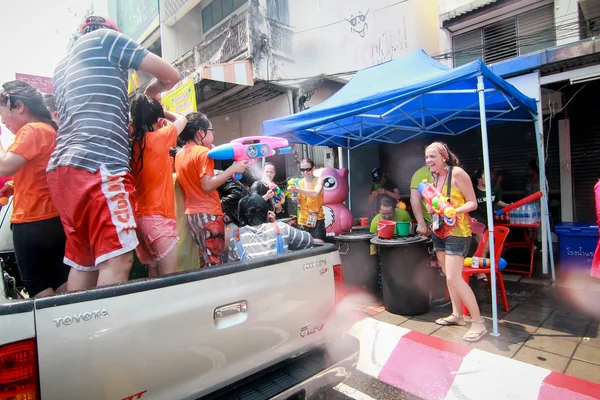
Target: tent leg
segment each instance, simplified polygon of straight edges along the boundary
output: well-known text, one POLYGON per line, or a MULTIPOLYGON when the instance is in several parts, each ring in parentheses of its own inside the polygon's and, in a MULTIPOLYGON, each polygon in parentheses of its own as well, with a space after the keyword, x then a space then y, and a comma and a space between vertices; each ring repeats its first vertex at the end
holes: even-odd
MULTIPOLYGON (((486 197, 487 213, 489 237, 488 241, 490 250, 489 254, 490 258, 490 265, 495 266, 496 264, 495 256, 494 231, 494 223, 492 197, 492 192, 491 177, 489 155, 489 148, 487 130, 487 118, 485 108, 485 97, 483 76, 479 75, 477 83, 477 89, 478 93, 481 125, 481 132, 483 155, 485 176, 486 186, 486 197)), ((494 267, 490 268, 491 282, 491 288, 493 328, 492 336, 499 336, 498 327, 497 298, 497 291, 496 272, 494 267)))
MULTIPOLYGON (((348 139, 347 155, 347 159, 348 177, 348 182, 350 182, 351 178, 350 165, 351 167, 350 148, 350 143, 348 139)), ((348 193, 348 208, 351 212, 352 210, 351 192, 351 188, 348 193)))
POLYGON ((554 264, 554 257, 552 249, 552 240, 549 215, 547 187, 546 183, 545 160, 543 136, 543 125, 541 103, 539 100, 537 103, 538 114, 535 123, 536 141, 538 153, 539 174, 540 182, 540 189, 543 194, 541 202, 541 212, 542 216, 541 220, 542 246, 542 273, 548 274, 548 257, 550 261, 552 280, 556 280, 554 264))

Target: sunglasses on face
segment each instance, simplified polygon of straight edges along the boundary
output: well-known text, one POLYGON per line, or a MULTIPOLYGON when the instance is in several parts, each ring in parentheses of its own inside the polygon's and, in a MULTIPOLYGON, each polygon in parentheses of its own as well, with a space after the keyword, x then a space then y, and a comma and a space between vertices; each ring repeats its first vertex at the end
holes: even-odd
POLYGON ((309 168, 300 168, 300 171, 303 172, 308 172, 312 170, 313 168, 311 167, 309 168))

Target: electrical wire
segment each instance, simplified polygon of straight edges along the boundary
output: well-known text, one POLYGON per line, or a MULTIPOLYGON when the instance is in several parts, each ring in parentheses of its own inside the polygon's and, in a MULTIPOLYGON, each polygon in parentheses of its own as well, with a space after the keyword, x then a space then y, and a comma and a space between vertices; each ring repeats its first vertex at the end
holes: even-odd
MULTIPOLYGON (((347 21, 344 19, 341 20, 332 22, 324 25, 306 29, 304 30, 294 32, 294 34, 299 34, 320 29, 342 23, 347 21)), ((410 0, 401 0, 397 2, 390 5, 386 6, 370 11, 371 12, 377 12, 397 5, 408 2, 410 0)))

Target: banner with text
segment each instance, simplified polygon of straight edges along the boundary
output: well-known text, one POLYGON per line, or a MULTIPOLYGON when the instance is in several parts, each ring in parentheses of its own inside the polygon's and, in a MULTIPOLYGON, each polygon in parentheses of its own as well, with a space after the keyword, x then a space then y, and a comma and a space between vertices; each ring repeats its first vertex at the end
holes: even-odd
POLYGON ((178 88, 170 92, 162 97, 162 102, 165 109, 167 111, 183 115, 197 111, 196 97, 194 84, 194 80, 190 79, 188 82, 184 83, 178 88))

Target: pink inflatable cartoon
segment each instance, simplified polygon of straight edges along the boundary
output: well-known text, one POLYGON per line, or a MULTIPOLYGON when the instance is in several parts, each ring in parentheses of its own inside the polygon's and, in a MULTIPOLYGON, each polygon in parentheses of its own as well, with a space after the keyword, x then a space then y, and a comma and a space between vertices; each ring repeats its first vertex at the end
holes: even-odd
POLYGON ((324 202, 323 209, 325 216, 325 222, 327 233, 338 235, 344 232, 350 232, 353 222, 353 215, 343 203, 347 199, 349 194, 348 175, 348 169, 323 168, 315 171, 314 176, 322 176, 324 179, 324 202))

